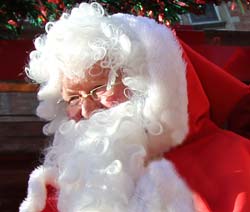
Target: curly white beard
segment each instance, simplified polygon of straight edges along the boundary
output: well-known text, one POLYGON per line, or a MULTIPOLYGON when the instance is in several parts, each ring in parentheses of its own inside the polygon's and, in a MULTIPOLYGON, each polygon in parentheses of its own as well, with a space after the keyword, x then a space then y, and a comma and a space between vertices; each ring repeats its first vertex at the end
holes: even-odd
POLYGON ((58 171, 58 182, 60 190, 58 201, 58 207, 61 212, 79 212, 77 211, 92 212, 124 212, 128 211, 132 212, 175 211, 193 211, 192 206, 192 202, 188 188, 176 174, 170 163, 165 160, 150 162, 145 166, 149 141, 140 111, 141 110, 129 101, 111 109, 95 113, 89 120, 82 120, 77 123, 73 120, 65 121, 61 124, 55 134, 53 145, 46 156, 45 165, 54 166, 58 171))

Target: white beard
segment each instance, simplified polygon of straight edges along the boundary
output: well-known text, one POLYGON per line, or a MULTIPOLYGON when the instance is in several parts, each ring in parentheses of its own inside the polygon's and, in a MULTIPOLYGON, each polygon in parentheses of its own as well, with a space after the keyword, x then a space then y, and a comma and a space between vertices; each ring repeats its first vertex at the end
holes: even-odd
POLYGON ((170 162, 163 159, 158 161, 148 162, 149 166, 145 166, 149 143, 149 139, 145 129, 143 118, 141 116, 141 110, 130 102, 125 102, 111 109, 95 113, 89 120, 82 120, 77 123, 72 120, 63 122, 59 127, 55 134, 53 145, 50 150, 46 155, 45 166, 52 166, 58 170, 58 184, 60 189, 58 200, 58 207, 60 212, 108 212, 112 211, 117 212, 137 212, 184 211, 193 211, 192 199, 189 190, 183 181, 177 176, 175 171, 170 162))

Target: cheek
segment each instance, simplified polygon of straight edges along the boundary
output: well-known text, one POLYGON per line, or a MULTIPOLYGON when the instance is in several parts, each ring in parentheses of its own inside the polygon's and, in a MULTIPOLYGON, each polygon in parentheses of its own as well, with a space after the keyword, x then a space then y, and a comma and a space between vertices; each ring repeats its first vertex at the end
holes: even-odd
POLYGON ((101 104, 107 108, 110 108, 117 105, 118 104, 126 101, 127 99, 124 94, 124 90, 122 87, 121 89, 117 89, 113 92, 113 96, 112 94, 111 96, 109 91, 102 95, 100 99, 101 104))
POLYGON ((82 112, 81 106, 79 105, 75 105, 77 106, 67 106, 66 110, 67 114, 67 115, 70 119, 74 119, 75 121, 79 121, 82 117, 81 110, 82 112))

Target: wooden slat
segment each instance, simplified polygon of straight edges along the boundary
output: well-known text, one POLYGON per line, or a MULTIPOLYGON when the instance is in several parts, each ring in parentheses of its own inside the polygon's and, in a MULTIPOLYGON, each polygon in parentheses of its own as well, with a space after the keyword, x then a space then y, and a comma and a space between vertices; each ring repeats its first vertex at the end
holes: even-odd
POLYGON ((44 123, 40 121, 30 121, 18 122, 10 121, 8 122, 0 122, 0 133, 1 137, 6 136, 10 137, 23 136, 42 136, 43 134, 42 129, 44 125, 44 123))
POLYGON ((37 92, 39 87, 37 84, 33 84, 20 82, 0 82, 0 92, 23 92, 21 93, 28 92, 37 92))
POLYGON ((31 153, 21 154, 18 151, 14 154, 0 154, 0 192, 0 212, 17 212, 20 204, 25 198, 27 193, 28 183, 29 176, 33 169, 41 163, 40 159, 41 159, 40 153, 35 153, 37 154, 31 153))
POLYGON ((0 123, 5 123, 7 124, 12 122, 16 123, 27 122, 42 122, 46 123, 44 121, 39 118, 35 115, 5 115, 1 116, 0 114, 0 123))
POLYGON ((35 137, 28 136, 22 137, 24 136, 14 136, 10 137, 4 136, 0 136, 0 153, 3 157, 3 154, 17 154, 36 153, 41 152, 47 145, 48 147, 48 138, 44 136, 33 136, 35 137))
POLYGON ((5 196, 10 193, 12 193, 11 189, 12 190, 17 190, 15 189, 19 188, 23 191, 25 188, 26 182, 24 181, 28 180, 27 177, 29 176, 31 169, 34 169, 28 164, 26 165, 30 168, 21 169, 3 170, 0 171, 0 179, 3 180, 4 184, 3 182, 0 186, 1 191, 3 191, 7 192, 1 195, 5 196))
POLYGON ((42 163, 43 157, 43 150, 49 145, 49 138, 43 134, 42 129, 46 122, 38 118, 35 113, 38 103, 35 92, 38 87, 30 84, 10 83, 0 83, 0 212, 17 212, 20 204, 26 196, 29 176, 33 169, 42 163))
POLYGON ((30 165, 30 163, 26 161, 26 165, 21 169, 18 169, 14 168, 10 170, 1 169, 0 174, 0 179, 2 183, 0 185, 0 211, 3 212, 17 212, 20 204, 24 199, 25 198, 27 193, 28 181, 30 172, 34 169, 34 164, 30 165))
POLYGON ((19 211, 18 208, 21 202, 20 199, 23 199, 24 197, 22 198, 14 196, 10 197, 8 197, 2 198, 0 200, 0 208, 1 212, 17 212, 19 211))
POLYGON ((36 108, 38 104, 37 98, 35 93, 28 93, 14 92, 8 93, 10 92, 0 92, 0 115, 32 115, 30 114, 35 115, 36 108))

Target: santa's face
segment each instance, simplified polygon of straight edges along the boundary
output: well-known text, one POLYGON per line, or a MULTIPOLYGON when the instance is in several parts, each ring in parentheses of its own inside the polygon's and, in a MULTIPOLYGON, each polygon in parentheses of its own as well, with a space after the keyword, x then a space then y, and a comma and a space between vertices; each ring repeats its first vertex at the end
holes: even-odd
POLYGON ((107 85, 109 70, 107 69, 102 69, 99 64, 95 64, 91 70, 86 72, 84 79, 70 79, 63 75, 62 94, 63 100, 67 102, 67 111, 68 117, 77 121, 83 118, 87 119, 96 111, 102 109, 107 109, 112 107, 127 100, 126 96, 124 95, 124 91, 125 87, 121 79, 121 73, 117 78, 115 83, 111 89, 107 90, 107 85))
POLYGON ((136 180, 140 177, 144 169, 144 160, 146 155, 147 137, 136 103, 129 99, 124 94, 124 90, 128 89, 122 82, 122 78, 121 73, 119 73, 111 89, 107 91, 107 86, 109 70, 101 69, 99 65, 95 65, 91 71, 86 73, 84 79, 78 80, 70 79, 63 75, 62 94, 63 98, 66 103, 67 111, 70 120, 65 119, 58 125, 58 129, 55 133, 53 145, 47 154, 45 160, 46 163, 58 169, 58 183, 60 190, 58 200, 58 206, 61 211, 80 211, 91 208, 94 211, 111 211, 106 207, 113 206, 120 209, 116 211, 126 211, 123 208, 132 196, 136 180))

